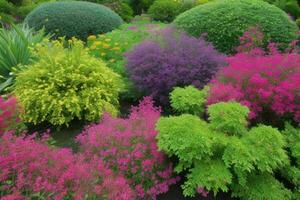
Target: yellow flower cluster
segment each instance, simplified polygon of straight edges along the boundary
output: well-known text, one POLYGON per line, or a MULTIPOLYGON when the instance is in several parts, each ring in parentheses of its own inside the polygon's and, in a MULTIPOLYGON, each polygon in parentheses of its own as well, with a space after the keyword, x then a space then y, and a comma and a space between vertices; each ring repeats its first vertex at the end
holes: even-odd
MULTIPOLYGON (((103 60, 107 60, 109 63, 113 63, 117 61, 115 60, 122 55, 121 48, 120 44, 117 42, 113 42, 113 40, 108 36, 104 35, 100 35, 96 36, 92 35, 88 37, 89 50, 90 50, 96 54, 94 55, 100 56, 103 60)), ((125 43, 124 45, 127 45, 128 43, 127 44, 125 43)))

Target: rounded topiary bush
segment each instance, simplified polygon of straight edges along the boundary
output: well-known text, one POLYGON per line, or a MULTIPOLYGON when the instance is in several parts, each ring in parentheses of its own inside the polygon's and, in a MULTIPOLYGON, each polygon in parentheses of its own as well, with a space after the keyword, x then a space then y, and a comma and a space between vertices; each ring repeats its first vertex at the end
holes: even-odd
POLYGON ((191 37, 182 32, 178 32, 171 29, 166 29, 153 36, 155 39, 148 39, 137 45, 133 49, 127 53, 127 63, 126 68, 130 78, 141 93, 145 95, 150 95, 159 103, 163 105, 168 105, 169 94, 173 89, 174 87, 192 85, 201 88, 210 81, 217 71, 225 65, 225 60, 224 56, 217 52, 211 44, 206 43, 203 38, 199 38, 191 37))
POLYGON ((73 1, 64 1, 60 2, 55 2, 47 3, 43 4, 34 10, 25 18, 25 22, 31 27, 33 27, 36 29, 40 29, 45 28, 46 32, 53 33, 55 37, 66 36, 66 38, 76 37, 82 40, 86 40, 89 35, 96 34, 100 34, 108 32, 120 26, 123 21, 120 16, 108 8, 104 6, 97 4, 89 2, 73 1))
POLYGON ((84 47, 83 43, 74 39, 70 43, 69 49, 63 47, 66 42, 61 42, 55 41, 46 45, 37 45, 34 55, 40 59, 32 65, 18 74, 16 80, 14 87, 14 93, 24 110, 21 117, 24 121, 36 124, 47 122, 54 125, 62 125, 67 124, 73 120, 78 119, 86 121, 97 121, 105 111, 113 115, 117 115, 118 111, 118 96, 122 86, 119 79, 119 76, 107 67, 104 62, 89 55, 88 50, 84 47))
POLYGON ((274 6, 260 0, 216 0, 196 7, 181 14, 175 19, 174 24, 179 28, 184 30, 194 36, 199 36, 205 33, 207 34, 207 40, 213 43, 217 49, 222 52, 231 54, 235 52, 235 48, 239 43, 239 38, 250 26, 259 26, 266 37, 265 44, 266 45, 271 41, 276 43, 280 43, 281 47, 283 47, 288 43, 297 38, 297 25, 289 17, 285 12, 274 6))

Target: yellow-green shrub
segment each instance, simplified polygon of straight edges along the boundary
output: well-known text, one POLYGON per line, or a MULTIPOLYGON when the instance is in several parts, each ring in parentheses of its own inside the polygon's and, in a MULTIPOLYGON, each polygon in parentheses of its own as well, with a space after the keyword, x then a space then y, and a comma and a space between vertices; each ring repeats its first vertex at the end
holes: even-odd
POLYGON ((119 76, 111 70, 100 60, 89 55, 88 51, 81 42, 74 39, 68 41, 69 48, 63 48, 63 42, 56 41, 36 46, 35 53, 39 60, 34 64, 17 76, 14 91, 15 94, 24 108, 23 120, 37 124, 43 122, 48 122, 54 125, 60 125, 67 124, 74 119, 90 121, 98 120, 104 112, 108 112, 114 115, 118 113, 118 94, 121 89, 121 85, 119 81, 119 76))

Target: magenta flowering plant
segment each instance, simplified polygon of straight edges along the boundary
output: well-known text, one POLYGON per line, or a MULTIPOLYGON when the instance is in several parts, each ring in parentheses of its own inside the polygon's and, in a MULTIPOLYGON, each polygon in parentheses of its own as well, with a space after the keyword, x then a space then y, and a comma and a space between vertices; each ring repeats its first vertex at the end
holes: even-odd
POLYGON ((5 97, 0 97, 0 137, 7 131, 14 129, 16 129, 20 122, 18 115, 18 114, 20 110, 17 104, 17 102, 16 98, 12 97, 4 98, 5 97))
POLYGON ((104 116, 101 123, 89 126, 83 132, 77 139, 80 142, 81 152, 90 157, 98 156, 114 171, 119 174, 124 175, 132 188, 136 193, 138 199, 156 199, 156 195, 168 191, 170 185, 174 184, 180 179, 177 177, 172 177, 172 164, 168 162, 164 154, 158 151, 158 149, 155 138, 158 132, 155 129, 155 125, 160 116, 160 108, 153 107, 153 102, 150 97, 145 97, 140 103, 139 107, 133 107, 131 113, 127 119, 113 118, 108 115, 104 116))
POLYGON ((73 154, 70 149, 58 149, 52 148, 46 145, 43 140, 38 141, 32 137, 16 136, 7 131, 0 139, 0 193, 1 199, 55 199, 53 200, 70 199, 78 200, 85 199, 94 199, 113 200, 117 199, 126 200, 134 200, 133 193, 124 178, 120 175, 116 176, 110 169, 108 169, 100 159, 95 157, 89 158, 82 154, 73 154))
POLYGON ((227 59, 229 66, 222 69, 216 78, 211 82, 208 100, 208 105, 221 101, 230 101, 235 100, 250 108, 250 118, 262 122, 266 119, 273 124, 283 120, 292 119, 297 122, 300 122, 300 55, 296 53, 280 53, 276 51, 270 54, 258 54, 254 55, 250 53, 239 53, 227 59))

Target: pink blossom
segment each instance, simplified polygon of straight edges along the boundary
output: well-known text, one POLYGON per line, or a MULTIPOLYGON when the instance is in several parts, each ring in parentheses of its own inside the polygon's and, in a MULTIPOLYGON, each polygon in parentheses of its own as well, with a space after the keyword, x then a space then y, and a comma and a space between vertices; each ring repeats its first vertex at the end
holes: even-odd
POLYGON ((0 179, 2 183, 11 183, 2 185, 5 189, 12 192, 1 198, 4 199, 26 199, 30 197, 25 194, 30 195, 36 193, 41 193, 45 199, 62 199, 66 196, 72 195, 73 199, 82 199, 86 196, 94 197, 100 199, 104 194, 110 200, 120 199, 125 200, 131 200, 135 199, 134 193, 130 188, 123 176, 114 174, 111 170, 106 167, 102 160, 96 157, 88 157, 81 153, 73 154, 70 149, 61 149, 51 148, 42 141, 23 135, 19 136, 14 136, 11 132, 7 132, 2 135, 0 142, 0 179))
POLYGON ((208 195, 208 193, 204 188, 200 187, 197 189, 197 193, 198 193, 204 197, 207 197, 208 195))
POLYGON ((133 107, 128 118, 125 119, 113 118, 105 113, 101 123, 86 127, 82 134, 76 137, 80 144, 80 151, 86 155, 99 157, 115 172, 125 177, 139 198, 148 199, 155 199, 158 194, 168 191, 169 186, 176 183, 178 179, 174 178, 172 165, 168 162, 164 154, 158 151, 155 138, 158 132, 155 129, 155 125, 160 116, 161 109, 153 106, 153 102, 151 98, 145 97, 140 103, 138 107, 133 107), (156 187, 163 183, 162 187, 156 187), (84 152, 89 152, 88 154, 84 152))
POLYGON ((259 56, 254 56, 247 53, 240 53, 228 58, 229 66, 222 69, 214 80, 210 83, 210 93, 208 99, 208 104, 215 103, 221 101, 227 101, 234 100, 248 106, 251 110, 250 117, 253 119, 260 120, 268 118, 269 121, 278 119, 291 116, 296 122, 300 122, 299 116, 300 108, 300 55, 295 53, 286 53, 272 52, 272 53, 259 56), (267 117, 262 115, 266 113, 270 113, 267 117))

